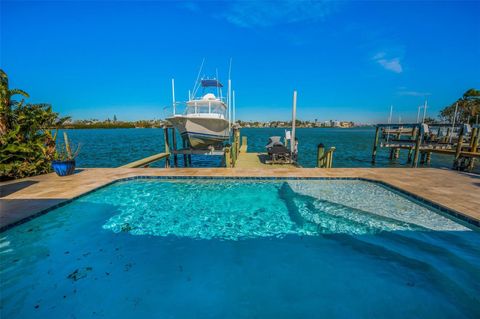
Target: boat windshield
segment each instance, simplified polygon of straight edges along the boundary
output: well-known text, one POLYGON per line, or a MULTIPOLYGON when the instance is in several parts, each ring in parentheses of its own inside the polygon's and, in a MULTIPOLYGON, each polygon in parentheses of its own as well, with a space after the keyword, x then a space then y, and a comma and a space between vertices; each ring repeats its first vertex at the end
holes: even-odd
POLYGON ((225 117, 226 113, 226 109, 224 104, 218 101, 191 101, 187 103, 186 112, 184 112, 188 115, 195 114, 217 114, 217 115, 225 117))

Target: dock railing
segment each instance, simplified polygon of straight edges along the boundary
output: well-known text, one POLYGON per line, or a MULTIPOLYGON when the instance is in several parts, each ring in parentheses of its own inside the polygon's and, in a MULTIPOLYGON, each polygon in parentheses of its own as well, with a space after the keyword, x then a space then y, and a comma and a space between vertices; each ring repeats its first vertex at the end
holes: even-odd
POLYGON ((414 167, 418 167, 418 165, 430 164, 432 154, 438 154, 449 155, 453 157, 453 169, 473 171, 475 165, 475 161, 480 157, 480 153, 478 147, 480 136, 480 128, 478 124, 471 126, 467 124, 457 123, 455 126, 447 123, 426 124, 422 123, 415 123, 411 124, 377 124, 374 139, 372 153, 372 164, 375 164, 378 147, 390 149, 390 160, 398 160, 401 149, 408 151, 407 163, 414 167))
POLYGON ((320 168, 332 168, 333 166, 333 157, 334 151, 337 149, 334 147, 332 147, 326 151, 323 144, 319 144, 317 150, 317 167, 320 168))

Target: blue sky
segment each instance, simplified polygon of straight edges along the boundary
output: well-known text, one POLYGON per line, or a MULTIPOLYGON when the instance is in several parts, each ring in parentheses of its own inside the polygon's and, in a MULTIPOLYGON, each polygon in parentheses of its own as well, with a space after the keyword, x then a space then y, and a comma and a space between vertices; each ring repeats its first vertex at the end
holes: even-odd
POLYGON ((368 122, 386 122, 390 105, 394 104, 394 119, 401 117, 403 122, 415 119, 418 105, 427 97, 429 102, 428 115, 435 116, 442 107, 452 102, 470 87, 480 88, 480 2, 359 2, 317 2, 311 1, 259 2, 237 1, 222 2, 58 1, 2 1, 0 6, 1 14, 0 65, 10 76, 11 85, 29 91, 32 102, 48 102, 63 115, 72 115, 75 119, 116 117, 126 120, 160 118, 164 116, 163 108, 171 103, 171 78, 175 77, 177 100, 186 100, 188 90, 192 88, 202 58, 206 58, 205 75, 213 75, 218 67, 221 81, 226 79, 229 59, 233 58, 232 77, 237 97, 237 118, 245 120, 284 120, 290 118, 292 91, 298 89, 298 117, 302 119, 332 119, 368 122))

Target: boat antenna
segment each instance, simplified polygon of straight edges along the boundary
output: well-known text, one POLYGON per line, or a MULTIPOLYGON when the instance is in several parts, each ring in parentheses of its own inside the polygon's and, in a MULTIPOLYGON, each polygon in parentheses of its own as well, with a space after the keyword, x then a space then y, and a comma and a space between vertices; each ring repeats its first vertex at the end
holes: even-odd
POLYGON ((422 123, 426 122, 425 121, 427 109, 427 100, 425 97, 424 107, 423 118, 422 123))
MULTIPOLYGON (((390 106, 390 111, 388 120, 388 124, 391 124, 392 120, 393 110, 393 105, 390 106)), ((390 126, 388 126, 387 133, 387 144, 389 140, 390 129, 390 126)))
POLYGON ((220 92, 219 83, 218 68, 216 68, 216 74, 217 86, 216 84, 217 88, 217 97, 220 97, 221 99, 220 92))
POLYGON ((228 113, 229 129, 229 133, 230 135, 231 127, 231 122, 232 118, 231 105, 232 103, 231 98, 232 100, 231 91, 231 74, 232 58, 230 58, 229 64, 228 79, 228 83, 227 102, 228 113))
POLYGON ((194 84, 193 92, 193 96, 195 96, 199 86, 199 79, 204 65, 205 59, 206 58, 203 58, 199 71, 197 75, 197 77, 194 84))

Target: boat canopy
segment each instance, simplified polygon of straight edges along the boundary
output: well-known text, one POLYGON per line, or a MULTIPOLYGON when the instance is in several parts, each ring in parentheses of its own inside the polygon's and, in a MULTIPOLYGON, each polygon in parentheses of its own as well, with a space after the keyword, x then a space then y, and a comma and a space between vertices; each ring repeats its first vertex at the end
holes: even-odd
POLYGON ((205 88, 206 87, 223 87, 223 86, 218 80, 214 79, 202 79, 201 82, 201 86, 205 88))

